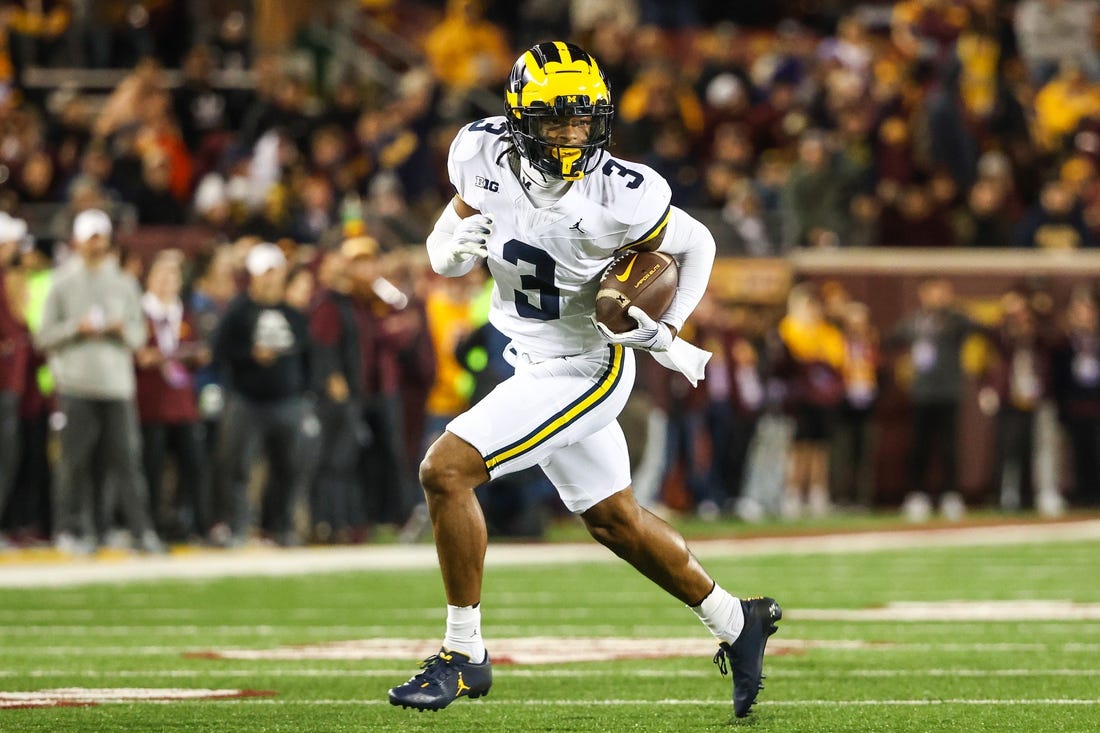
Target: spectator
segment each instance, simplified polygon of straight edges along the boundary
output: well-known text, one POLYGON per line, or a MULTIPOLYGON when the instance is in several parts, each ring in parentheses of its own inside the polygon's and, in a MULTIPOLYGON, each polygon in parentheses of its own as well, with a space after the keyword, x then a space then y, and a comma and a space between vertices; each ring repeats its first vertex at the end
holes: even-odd
POLYGON ((745 309, 730 309, 722 306, 705 296, 694 314, 716 355, 708 364, 705 386, 709 399, 707 407, 707 427, 712 442, 709 480, 715 508, 728 515, 740 508, 747 456, 764 403, 763 375, 757 350, 749 338, 750 322, 745 309))
POLYGON ((965 4, 947 0, 904 0, 894 5, 891 20, 891 37, 898 49, 911 58, 935 59, 942 58, 951 47, 962 29, 966 27, 969 17, 965 4))
POLYGON ((934 199, 930 185, 922 183, 914 183, 904 187, 900 192, 894 205, 887 206, 882 212, 880 225, 881 231, 881 243, 887 246, 906 247, 950 247, 955 245, 955 236, 947 210, 934 199))
POLYGON ((9 43, 15 51, 13 58, 19 68, 35 65, 45 65, 55 61, 63 55, 64 47, 61 42, 63 35, 70 27, 72 19, 72 0, 44 0, 40 2, 13 2, 4 10, 8 16, 5 20, 9 30, 9 43))
POLYGON ((1007 211, 1009 203, 1006 192, 992 181, 980 178, 970 190, 967 210, 965 214, 962 242, 969 247, 981 248, 1004 247, 1011 243, 1012 223, 1007 211))
POLYGON ((44 151, 36 151, 31 154, 24 163, 14 187, 20 199, 23 204, 51 203, 59 201, 61 195, 56 177, 54 164, 48 153, 44 151))
POLYGON ((81 213, 74 222, 72 242, 78 257, 56 275, 45 304, 40 328, 35 337, 36 345, 48 354, 66 424, 61 430, 56 503, 55 543, 61 552, 89 553, 95 537, 93 493, 91 483, 93 462, 100 459, 108 477, 121 494, 121 507, 135 543, 144 551, 157 552, 164 550, 152 525, 147 488, 141 466, 141 438, 134 401, 136 388, 132 354, 145 343, 146 331, 140 303, 140 288, 133 278, 122 273, 111 249, 112 224, 104 211, 92 209, 81 213))
MULTIPOLYGON (((316 386, 312 380, 316 374, 315 368, 311 368, 311 382, 304 401, 302 419, 298 436, 297 481, 286 500, 290 509, 285 513, 280 505, 281 500, 278 489, 272 487, 272 475, 268 473, 268 487, 263 496, 261 519, 261 528, 267 536, 276 537, 285 545, 298 545, 301 540, 298 530, 297 516, 308 507, 310 489, 317 471, 322 449, 321 423, 316 408, 316 386), (288 515, 292 518, 289 522, 284 517, 288 515)), ((292 265, 287 272, 284 301, 308 319, 314 298, 316 281, 314 271, 304 263, 292 265)), ((316 365, 316 355, 311 342, 311 362, 316 365)))
POLYGON ((1063 60, 1071 60, 1095 79, 1100 78, 1100 58, 1097 53, 1094 33, 1098 11, 1095 3, 1088 0, 1022 0, 1015 8, 1015 30, 1021 56, 1027 68, 1032 84, 1039 88, 1053 78, 1063 60))
POLYGON ((424 44, 424 50, 435 74, 445 85, 459 91, 465 91, 474 88, 486 88, 504 79, 512 62, 509 46, 503 31, 484 17, 484 5, 482 0, 448 0, 444 19, 428 31, 424 44))
POLYGON ((1005 511, 1032 510, 1036 505, 1035 489, 1032 478, 1035 465, 1035 434, 1038 409, 1048 390, 1049 374, 1049 353, 1038 332, 1036 318, 1022 293, 1010 292, 1002 298, 1002 322, 993 340, 999 357, 990 377, 990 384, 979 393, 979 404, 986 414, 997 415, 998 504, 1005 511))
POLYGON ((94 138, 106 139, 123 130, 136 128, 143 120, 164 87, 163 72, 159 63, 154 58, 145 58, 136 65, 132 71, 112 92, 103 105, 93 127, 94 138))
POLYGON ((293 239, 300 243, 323 243, 334 233, 338 224, 331 181, 322 175, 312 175, 306 177, 301 186, 300 202, 292 214, 291 234, 293 239))
POLYGON ((422 324, 418 310, 402 306, 399 298, 388 303, 375 290, 380 283, 381 269, 376 247, 356 246, 349 260, 348 271, 351 278, 351 294, 354 300, 361 353, 363 416, 373 438, 362 455, 360 482, 364 492, 363 519, 371 523, 404 524, 417 504, 422 503, 422 495, 410 472, 406 452, 402 402, 399 390, 401 365, 399 355, 413 343, 422 324))
POLYGON ((808 133, 799 143, 799 160, 794 167, 784 191, 781 209, 786 225, 784 234, 785 246, 792 247, 828 248, 840 246, 844 241, 848 226, 848 209, 849 187, 854 170, 845 159, 829 150, 823 133, 808 133))
POLYGON ((686 131, 673 122, 662 127, 655 136, 650 153, 641 161, 653 168, 668 181, 672 189, 672 200, 681 206, 689 207, 695 204, 700 183, 700 172, 691 153, 691 140, 686 131))
POLYGON ((132 202, 137 209, 140 225, 180 225, 185 222, 186 216, 184 207, 174 196, 170 189, 170 165, 168 157, 159 152, 151 152, 144 157, 142 182, 136 192, 132 202))
POLYGON ((874 411, 879 395, 879 371, 881 364, 877 334, 871 322, 869 309, 864 303, 850 302, 844 306, 841 326, 844 338, 845 357, 843 362, 844 398, 838 411, 830 458, 830 493, 835 504, 851 509, 867 510, 872 507, 875 496, 875 468, 876 432, 874 428, 874 411))
POLYGON ((909 478, 911 494, 906 498, 905 510, 911 519, 921 521, 928 516, 929 496, 940 501, 942 511, 949 519, 959 519, 965 506, 958 491, 957 460, 958 412, 965 382, 960 357, 964 342, 971 334, 984 332, 984 328, 955 308, 953 284, 945 278, 933 277, 921 282, 918 293, 920 303, 918 309, 905 317, 895 326, 887 340, 887 345, 907 347, 913 375, 909 390, 912 423, 909 478), (939 484, 932 486, 930 479, 934 445, 938 443, 940 447, 942 478, 939 484))
POLYGON ((224 177, 217 173, 209 173, 201 179, 196 189, 192 207, 196 223, 204 225, 226 240, 232 240, 238 235, 239 223, 234 215, 233 204, 229 197, 228 188, 224 177))
POLYGON ((360 455, 369 438, 361 415, 363 379, 362 354, 354 304, 350 296, 351 280, 347 269, 349 260, 361 255, 361 250, 371 248, 369 237, 348 239, 339 250, 325 253, 320 266, 319 279, 322 289, 310 312, 310 334, 316 349, 315 380, 318 385, 317 408, 321 431, 321 449, 317 470, 310 491, 310 500, 313 541, 351 541, 355 518, 353 499, 361 493, 356 473, 360 455))
POLYGON ((968 189, 974 181, 980 149, 980 142, 969 123, 969 115, 961 87, 962 64, 952 62, 941 71, 942 79, 937 88, 929 94, 922 111, 927 125, 929 162, 934 166, 948 170, 960 189, 968 189))
POLYGON ((469 375, 457 361, 456 348, 473 330, 475 299, 482 289, 485 279, 484 269, 476 268, 465 276, 437 281, 428 293, 425 304, 427 325, 436 360, 435 378, 428 395, 426 407, 427 417, 420 455, 444 432, 449 421, 467 409, 473 385, 469 375))
MULTIPOLYGON (((0 516, 2 516, 15 487, 21 451, 21 438, 19 406, 24 392, 30 354, 30 340, 25 318, 25 285, 14 265, 27 233, 26 223, 0 211, 0 516)), ((0 527, 0 550, 5 549, 7 543, 0 527)))
POLYGON ((1028 211, 1013 230, 1013 244, 1017 247, 1054 250, 1071 250, 1096 246, 1081 211, 1072 188, 1065 181, 1055 180, 1044 184, 1039 201, 1028 211))
POLYGON ((1065 314, 1066 326, 1065 332, 1052 354, 1053 391, 1060 419, 1066 430, 1072 450, 1073 464, 1073 487, 1072 502, 1077 506, 1094 508, 1100 505, 1100 319, 1096 303, 1091 293, 1078 292, 1072 297, 1065 314))
POLYGON ((310 381, 310 342, 306 317, 285 302, 287 263, 282 251, 271 243, 255 244, 247 254, 248 288, 230 303, 213 337, 213 357, 222 370, 228 394, 224 412, 218 456, 215 501, 220 503, 219 522, 211 530, 212 539, 219 544, 243 545, 253 522, 248 502, 247 487, 257 448, 262 448, 269 467, 268 485, 274 525, 280 530, 279 543, 296 543, 291 515, 293 494, 299 480, 299 438, 304 412, 304 397, 310 381))
POLYGON ((199 155, 207 148, 220 149, 225 145, 224 133, 231 128, 231 111, 228 97, 213 86, 214 60, 210 49, 204 46, 196 46, 188 52, 182 70, 182 83, 172 91, 172 102, 174 117, 178 121, 181 135, 191 153, 199 155))
POLYGON ((1034 101, 1034 125, 1036 142, 1045 150, 1055 152, 1062 150, 1068 139, 1077 129, 1083 119, 1100 116, 1100 82, 1090 82, 1076 63, 1067 61, 1062 63, 1058 74, 1037 91, 1034 101))
MULTIPOLYGON (((9 499, 9 516, 11 524, 22 529, 28 539, 36 541, 45 540, 52 536, 52 504, 50 494, 52 471, 48 450, 50 432, 49 415, 57 410, 53 379, 44 355, 32 345, 22 399, 19 407, 22 450, 16 489, 9 499)), ((32 248, 24 250, 20 259, 20 279, 26 290, 25 319, 32 335, 40 328, 43 307, 53 279, 53 240, 39 237, 32 248)))
POLYGON ((663 61, 654 61, 640 70, 632 84, 621 93, 617 106, 622 142, 629 153, 642 155, 651 150, 660 132, 669 124, 678 127, 694 141, 700 138, 704 130, 705 119, 702 105, 692 89, 678 77, 676 68, 663 61))
POLYGON ((787 460, 787 485, 781 508, 784 518, 793 519, 801 517, 805 505, 815 517, 828 514, 830 506, 828 487, 829 465, 829 446, 835 426, 836 412, 844 397, 843 371, 845 355, 845 343, 841 332, 825 319, 820 297, 810 284, 793 287, 788 298, 788 312, 779 325, 778 331, 785 351, 784 362, 777 367, 777 373, 786 379, 789 408, 795 418, 795 433, 787 460))
POLYGON ((211 507, 207 466, 202 442, 201 425, 193 383, 193 371, 208 364, 211 358, 209 349, 201 340, 190 313, 179 296, 182 285, 182 252, 164 249, 154 260, 147 275, 147 288, 141 302, 149 332, 146 344, 135 353, 138 408, 142 426, 143 460, 154 520, 161 535, 180 539, 205 537, 209 529, 211 507), (177 482, 173 500, 168 507, 163 490, 166 454, 170 451, 174 457, 177 482))

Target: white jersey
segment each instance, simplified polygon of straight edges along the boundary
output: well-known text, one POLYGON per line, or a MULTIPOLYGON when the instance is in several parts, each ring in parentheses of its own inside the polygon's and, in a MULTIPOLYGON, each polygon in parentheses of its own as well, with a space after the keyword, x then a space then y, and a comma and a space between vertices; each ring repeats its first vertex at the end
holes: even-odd
POLYGON ((661 233, 669 221, 671 192, 667 182, 650 167, 603 154, 595 170, 573 184, 557 203, 536 209, 509 164, 507 152, 511 145, 503 116, 482 119, 463 127, 452 143, 447 161, 450 180, 463 202, 494 219, 493 233, 488 242, 488 265, 495 282, 489 318, 513 343, 517 351, 539 357, 574 355, 608 347, 591 321, 601 274, 618 251, 651 240, 661 233))

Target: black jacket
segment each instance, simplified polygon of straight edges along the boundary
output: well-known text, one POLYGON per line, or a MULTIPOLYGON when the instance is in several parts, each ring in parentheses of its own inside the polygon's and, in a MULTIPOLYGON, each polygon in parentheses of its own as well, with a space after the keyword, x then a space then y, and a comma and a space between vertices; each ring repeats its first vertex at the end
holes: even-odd
POLYGON ((220 366, 229 389, 255 402, 272 402, 304 395, 310 387, 312 346, 306 316, 285 303, 272 306, 259 305, 244 292, 231 302, 213 337, 214 359, 220 366), (278 355, 273 362, 265 366, 255 360, 253 350, 256 345, 266 345, 276 350, 278 355))

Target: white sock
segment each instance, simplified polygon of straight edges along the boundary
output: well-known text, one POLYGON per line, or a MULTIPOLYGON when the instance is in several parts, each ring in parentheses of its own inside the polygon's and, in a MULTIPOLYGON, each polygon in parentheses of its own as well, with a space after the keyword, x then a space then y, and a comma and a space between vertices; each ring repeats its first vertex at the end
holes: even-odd
POLYGON ((447 612, 446 633, 443 645, 448 651, 456 651, 468 655, 473 663, 480 663, 485 660, 486 652, 481 633, 481 618, 480 603, 472 606, 460 606, 447 605, 447 612))
POLYGON ((744 625, 744 613, 740 600, 734 597, 716 583, 713 589, 700 605, 690 607, 714 636, 723 642, 732 643, 738 638, 744 625))

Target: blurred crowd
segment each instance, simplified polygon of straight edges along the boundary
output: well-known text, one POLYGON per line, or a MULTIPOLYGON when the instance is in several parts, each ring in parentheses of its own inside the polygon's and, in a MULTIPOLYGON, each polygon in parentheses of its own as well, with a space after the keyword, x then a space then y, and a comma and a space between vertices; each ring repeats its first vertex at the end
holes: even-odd
POLYGON ((6 190, 0 205, 46 227, 42 234, 64 237, 73 212, 89 205, 119 209, 138 225, 204 223, 231 240, 241 234, 314 243, 335 241, 342 218, 361 213, 385 249, 421 240, 431 215, 450 195, 444 168, 446 148, 459 124, 502 111, 501 87, 518 49, 549 36, 570 37, 594 54, 609 78, 618 113, 612 144, 619 155, 649 163, 669 179, 679 206, 704 212, 725 253, 775 255, 796 247, 935 246, 1073 248, 1094 246, 1100 233, 1100 9, 1090 0, 913 0, 832 5, 757 27, 735 21, 754 12, 700 1, 671 10, 655 0, 604 0, 568 3, 471 1, 323 3, 278 50, 248 44, 249 15, 228 2, 204 33, 188 32, 186 2, 132 3, 146 12, 115 19, 85 13, 78 27, 68 0, 5 3, 0 22, 0 164, 6 190), (132 65, 133 71, 107 95, 66 84, 51 89, 21 87, 18 69, 76 58, 80 65, 132 65), (391 64, 385 81, 368 75, 324 38, 341 34, 391 64), (348 19, 331 8, 350 5, 354 21, 376 30, 368 36, 338 25, 348 19), (406 48, 399 61, 377 48, 380 31, 406 48), (251 84, 219 87, 227 72, 248 71, 251 84), (99 37, 111 37, 111 55, 96 55, 99 37), (163 61, 180 71, 169 84, 163 61))
MULTIPOLYGON (((265 3, 214 3, 201 30, 183 2, 87 3, 0 1, 0 203, 3 255, 0 505, 3 528, 15 535, 54 536, 68 549, 85 550, 125 526, 129 542, 154 551, 166 537, 238 545, 258 530, 275 542, 362 540, 381 524, 415 539, 426 521, 414 469, 426 440, 506 373, 500 335, 486 323, 485 273, 447 282, 431 275, 419 249, 437 212, 450 195, 445 152, 459 125, 503 111, 502 83, 519 49, 550 36, 571 38, 595 55, 609 78, 616 109, 613 151, 656 168, 671 182, 674 200, 713 229, 722 255, 779 256, 794 249, 868 246, 1082 248, 1100 244, 1100 7, 1089 0, 912 0, 772 8, 788 17, 711 2, 667 4, 656 0, 377 2, 318 4, 278 46, 249 41, 265 3), (67 66, 127 69, 110 90, 25 84, 27 69, 67 66), (338 35, 390 68, 373 76, 327 40, 338 35), (98 379, 83 362, 112 366, 98 379), (109 271, 114 295, 100 298, 109 271), (249 83, 224 83, 236 71, 249 83)), ((937 501, 954 515, 954 432, 964 380, 957 355, 971 333, 995 345, 982 407, 997 418, 1001 461, 995 505, 1032 508, 1038 495, 1062 496, 1053 477, 1059 424, 1073 445, 1073 501, 1095 502, 1099 378, 1094 293, 1077 293, 1065 313, 1039 309, 1029 293, 1006 294, 1002 324, 977 324, 950 306, 949 282, 922 286, 922 309, 879 340, 865 306, 800 285, 786 306, 768 311, 709 301, 698 314, 698 339, 717 352, 704 388, 692 391, 658 371, 645 372, 624 421, 632 440, 638 492, 655 506, 681 485, 685 506, 706 515, 823 512, 836 505, 874 505, 874 410, 884 369, 902 356, 909 371, 914 435, 907 504, 917 516, 937 501), (925 476, 934 454, 943 467, 925 476)), ((543 478, 533 474, 482 491, 490 523, 501 534, 538 534, 556 506, 543 478)))

